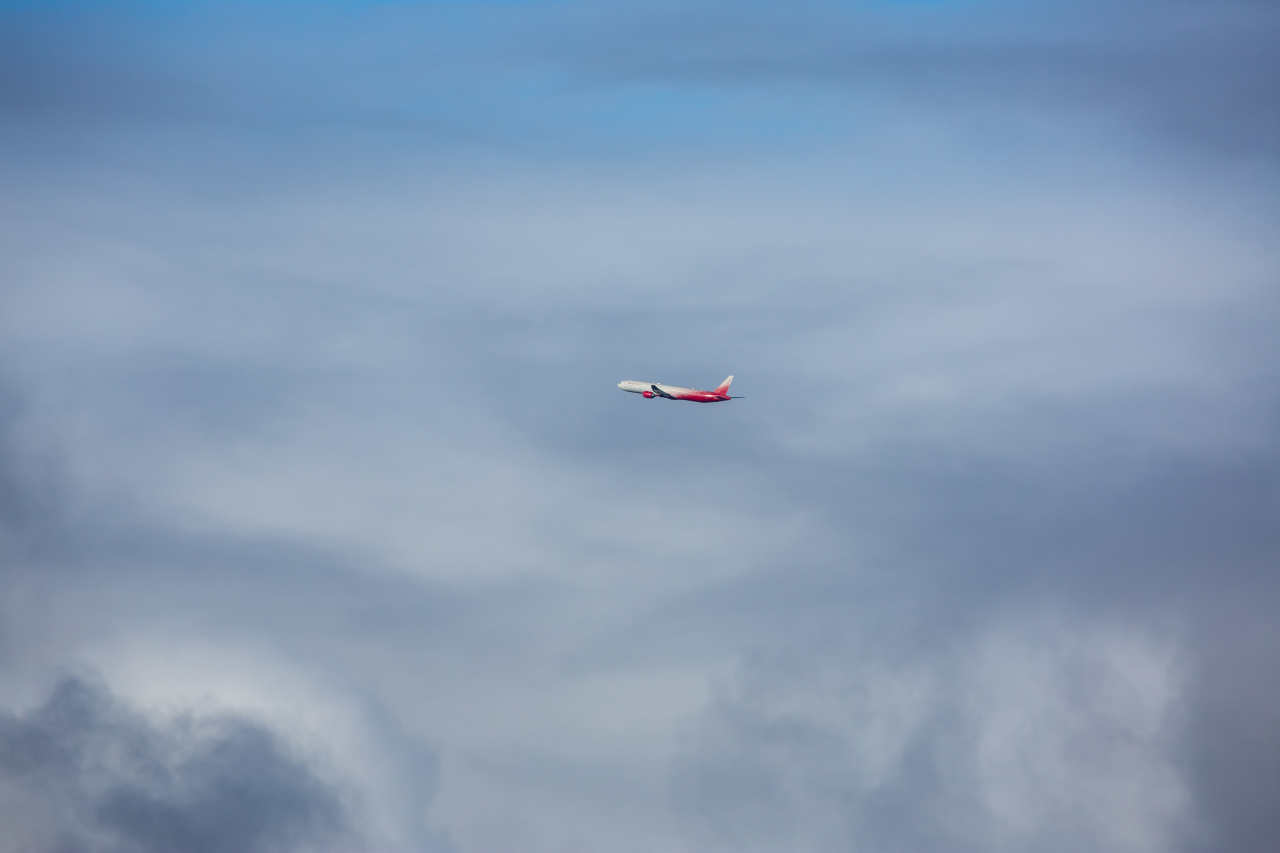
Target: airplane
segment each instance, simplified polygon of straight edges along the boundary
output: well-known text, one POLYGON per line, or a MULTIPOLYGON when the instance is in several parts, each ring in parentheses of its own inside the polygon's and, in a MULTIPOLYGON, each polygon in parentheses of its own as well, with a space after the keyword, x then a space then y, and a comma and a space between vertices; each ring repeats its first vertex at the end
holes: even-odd
POLYGON ((705 403, 742 399, 742 397, 730 397, 728 391, 734 378, 731 374, 721 385, 711 392, 656 383, 633 381, 622 381, 617 387, 631 393, 638 393, 647 398, 660 397, 673 400, 684 400, 705 403))

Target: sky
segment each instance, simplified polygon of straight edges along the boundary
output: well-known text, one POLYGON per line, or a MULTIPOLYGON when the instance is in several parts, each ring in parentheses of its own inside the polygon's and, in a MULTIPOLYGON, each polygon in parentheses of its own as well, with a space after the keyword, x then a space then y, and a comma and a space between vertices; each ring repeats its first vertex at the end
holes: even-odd
POLYGON ((0 3, 0 826, 0 851, 147 853, 725 851, 1268 851, 1280 848, 1280 93, 1280 7, 1260 0, 753 2, 83 2, 0 3), (710 406, 644 399, 615 388, 625 378, 712 389, 731 373, 739 400, 710 406))

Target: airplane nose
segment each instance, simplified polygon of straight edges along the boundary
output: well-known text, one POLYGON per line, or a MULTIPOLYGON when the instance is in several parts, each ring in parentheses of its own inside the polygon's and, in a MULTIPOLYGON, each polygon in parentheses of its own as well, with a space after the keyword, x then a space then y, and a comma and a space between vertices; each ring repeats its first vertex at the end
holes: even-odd
POLYGON ((625 383, 623 382, 619 382, 617 386, 618 387, 622 389, 625 383))

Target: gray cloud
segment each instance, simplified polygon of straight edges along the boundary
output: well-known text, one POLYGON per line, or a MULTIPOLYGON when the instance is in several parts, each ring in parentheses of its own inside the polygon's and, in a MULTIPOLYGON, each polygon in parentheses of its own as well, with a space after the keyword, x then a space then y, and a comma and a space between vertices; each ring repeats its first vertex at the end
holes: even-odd
MULTIPOLYGON (((0 815, 7 830, 2 850, 148 850, 267 851, 347 849, 371 844, 385 850, 449 850, 447 838, 427 825, 426 810, 439 788, 437 749, 403 725, 377 696, 353 687, 355 726, 371 771, 354 780, 326 747, 323 731, 302 738, 316 753, 304 754, 293 744, 297 731, 282 730, 250 714, 228 711, 170 712, 172 704, 207 705, 211 694, 201 673, 193 673, 197 693, 147 712, 117 697, 99 676, 63 676, 43 704, 23 714, 0 710, 0 815)), ((433 595, 390 582, 385 590, 360 584, 343 560, 296 543, 195 535, 148 524, 131 505, 105 506, 71 485, 65 451, 33 434, 21 395, 6 387, 0 410, 0 492, 5 495, 0 544, 0 666, 9 678, 27 673, 37 682, 79 660, 72 648, 128 623, 170 633, 176 628, 253 640, 277 637, 282 629, 321 654, 335 626, 360 620, 347 605, 377 611, 381 617, 408 622, 442 607, 433 595)))
POLYGON ((1165 850, 1179 837, 1188 796, 1173 751, 1178 672, 1169 652, 1123 630, 1072 628, 1066 633, 1047 619, 1020 628, 989 628, 969 637, 952 636, 943 654, 886 658, 872 634, 836 652, 832 643, 790 657, 754 661, 691 732, 676 769, 675 786, 682 806, 698 825, 709 829, 708 842, 724 849, 1013 850, 1165 850))
POLYGON ((71 681, 42 709, 3 719, 24 744, 64 708, 88 707, 44 765, 5 777, 5 799, 39 843, 145 849, 164 833, 188 833, 190 847, 231 843, 207 818, 259 783, 276 786, 238 842, 323 847, 352 833, 351 786, 368 846, 387 850, 1274 849, 1280 653, 1269 605, 1280 595, 1280 469, 1274 175, 1236 158, 1272 155, 1271 10, 1257 5, 883 8, 566 6, 88 13, 6 12, 0 222, 0 700, 24 708, 52 670, 91 666, 140 709, 187 707, 208 697, 233 715, 179 718, 132 710, 90 683, 71 681), (713 383, 732 371, 747 400, 720 407, 648 405, 613 390, 619 378, 713 383), (263 758, 239 776, 219 761, 242 750, 263 758), (331 757, 306 762, 285 743, 324 743, 331 757))
POLYGON ((589 126, 593 113, 611 114, 610 100, 643 86, 714 91, 829 87, 853 94, 856 101, 829 104, 836 121, 855 121, 859 96, 887 93, 916 100, 926 109, 983 122, 1021 115, 1089 121, 1096 115, 1229 156, 1274 161, 1280 151, 1280 75, 1274 48, 1280 21, 1273 4, 1261 2, 1155 4, 1138 0, 1126 3, 1047 4, 1031 9, 1016 4, 988 3, 896 8, 809 3, 780 10, 757 4, 595 8, 578 4, 507 11, 504 15, 471 15, 448 8, 406 8, 357 11, 334 8, 290 22, 268 11, 194 9, 161 22, 118 10, 99 10, 70 21, 33 11, 9 11, 0 77, 0 112, 11 116, 162 117, 240 122, 412 126, 473 140, 505 138, 519 128, 554 137, 545 120, 574 115, 574 127, 589 126), (550 76, 552 108, 543 116, 515 94, 529 86, 545 86, 550 76))
POLYGON ((20 716, 5 713, 0 719, 0 811, 4 814, 6 850, 208 851, 247 851, 323 850, 349 846, 356 841, 350 808, 337 788, 322 779, 269 728, 235 715, 185 716, 156 724, 123 705, 103 685, 74 676, 60 681, 44 705, 20 716))
POLYGON ((931 108, 990 119, 999 103, 1046 118, 1068 108, 1084 119, 1093 111, 1223 153, 1274 160, 1280 151, 1280 86, 1275 43, 1280 21, 1273 3, 1234 2, 1209 9, 1204 3, 1126 3, 1044 4, 1035 8, 999 3, 934 7, 875 8, 820 3, 784 11, 763 6, 673 8, 587 17, 595 26, 575 27, 556 45, 585 82, 600 74, 614 82, 726 86, 772 84, 788 87, 823 84, 859 92, 891 92, 917 98, 931 108))
POLYGON ((684 734, 673 775, 674 799, 708 846, 729 849, 948 849, 1267 850, 1274 838, 1269 802, 1277 791, 1264 769, 1277 729, 1274 713, 1280 655, 1263 611, 1279 592, 1273 567, 1280 555, 1274 528, 1280 484, 1274 460, 1255 460, 1250 468, 1156 471, 1119 490, 1104 488, 1098 470, 1082 475, 1089 488, 1040 490, 977 468, 951 482, 918 483, 901 496, 907 502, 946 502, 903 519, 875 504, 894 488, 874 479, 863 502, 842 498, 853 524, 879 540, 861 560, 795 564, 714 589, 663 613, 663 632, 679 637, 695 630, 744 636, 755 650, 684 734), (918 537, 909 546, 897 538, 909 529, 918 537))

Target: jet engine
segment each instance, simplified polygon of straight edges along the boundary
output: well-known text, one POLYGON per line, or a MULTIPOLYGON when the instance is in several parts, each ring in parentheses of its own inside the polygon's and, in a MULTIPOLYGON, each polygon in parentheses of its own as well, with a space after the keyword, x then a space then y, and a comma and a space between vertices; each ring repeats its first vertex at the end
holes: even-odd
POLYGON ((642 391, 642 396, 646 398, 652 398, 656 395, 651 391, 642 391))

